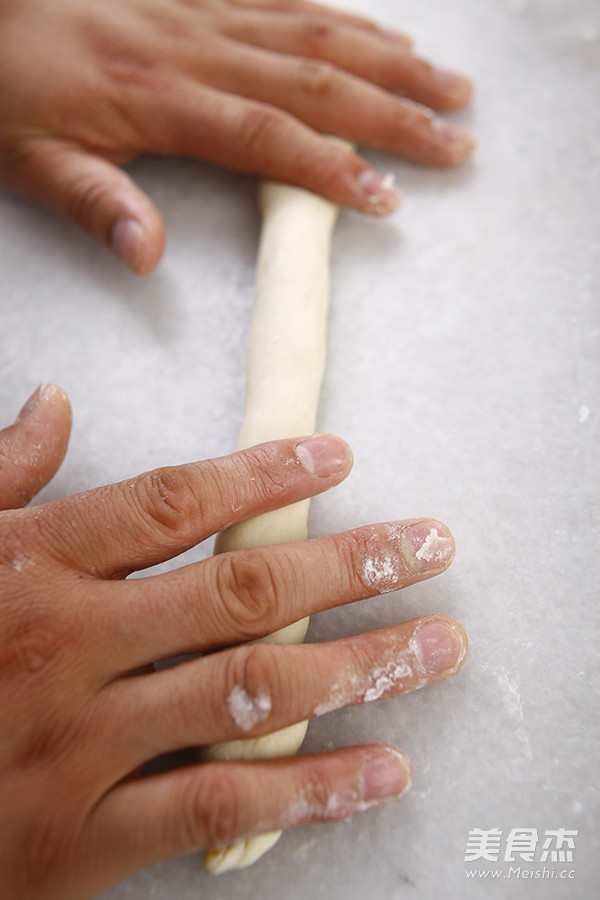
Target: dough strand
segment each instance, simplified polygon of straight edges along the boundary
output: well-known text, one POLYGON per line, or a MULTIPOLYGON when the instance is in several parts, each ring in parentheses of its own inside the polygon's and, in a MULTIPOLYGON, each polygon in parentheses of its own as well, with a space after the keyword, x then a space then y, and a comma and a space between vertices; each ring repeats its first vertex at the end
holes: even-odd
MULTIPOLYGON (((258 257, 254 309, 249 342, 245 415, 237 447, 243 449, 265 441, 307 435, 314 432, 321 384, 325 365, 327 325, 330 293, 330 250, 332 233, 339 209, 337 205, 302 189, 265 180, 260 187, 260 202, 263 220, 258 257)), ((218 536, 215 552, 303 540, 307 537, 308 499, 231 527, 218 536)), ((304 739, 308 722, 302 722, 255 739, 228 741, 200 750, 201 759, 254 759, 295 755, 304 739)), ((282 832, 271 832, 242 841, 229 847, 206 851, 204 862, 208 870, 218 873, 251 865, 275 844, 282 832)), ((301 642, 305 636, 309 621, 305 618, 270 635, 262 640, 285 643, 301 642)))

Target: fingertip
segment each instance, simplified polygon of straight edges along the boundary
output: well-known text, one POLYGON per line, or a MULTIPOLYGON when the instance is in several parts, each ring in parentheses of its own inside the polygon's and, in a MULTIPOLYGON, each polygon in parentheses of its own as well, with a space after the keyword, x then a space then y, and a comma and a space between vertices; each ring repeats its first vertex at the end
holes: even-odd
POLYGON ((69 438, 72 422, 72 407, 68 396, 65 390, 57 384, 53 383, 47 383, 45 397, 47 403, 51 404, 54 416, 62 422, 63 431, 67 439, 69 438))
POLYGON ((395 176, 391 173, 382 176, 375 170, 366 166, 360 173, 355 181, 361 210, 372 215, 386 215, 396 210, 402 201, 402 194, 395 184, 395 176))
POLYGON ((436 106, 437 111, 449 112, 461 109, 471 101, 474 90, 474 85, 471 79, 459 73, 442 69, 433 69, 434 84, 439 88, 439 94, 436 106))
POLYGON ((475 136, 468 130, 454 123, 442 118, 434 117, 431 121, 431 128, 441 156, 435 163, 442 166, 453 166, 462 164, 471 156, 476 144, 475 136))
POLYGON ((444 524, 434 519, 421 519, 410 522, 402 527, 399 540, 401 551, 408 568, 422 576, 439 574, 447 569, 451 564, 455 555, 455 543, 452 533, 444 524))
POLYGON ((331 182, 317 188, 341 204, 368 214, 376 216, 388 215, 397 209, 402 201, 402 195, 395 183, 395 175, 389 172, 383 175, 369 165, 362 157, 354 153, 347 153, 335 168, 331 182))
POLYGON ((16 418, 15 423, 19 423, 40 412, 43 406, 56 407, 53 411, 58 412, 63 418, 67 417, 70 425, 72 414, 71 405, 67 395, 63 388, 56 384, 52 383, 42 383, 36 389, 21 408, 16 418))
POLYGON ((118 257, 130 268, 135 271, 141 254, 145 236, 145 232, 141 224, 133 218, 124 218, 118 220, 111 230, 109 242, 109 246, 118 257))
POLYGON ((24 507, 31 499, 56 473, 66 453, 71 429, 71 406, 65 391, 56 384, 46 383, 39 386, 22 407, 14 424, 0 432, 0 440, 3 462, 0 472, 0 509, 24 507))
POLYGON ((134 270, 137 275, 146 275, 151 273, 156 268, 160 261, 164 251, 166 239, 164 225, 160 216, 157 213, 153 228, 148 231, 137 266, 134 270))
POLYGON ((374 754, 369 757, 363 765, 361 773, 362 781, 360 792, 364 801, 370 803, 400 797, 406 793, 411 787, 413 770, 409 757, 402 750, 390 745, 378 745, 374 754))
POLYGON ((353 145, 339 139, 318 137, 318 152, 313 155, 314 165, 305 173, 311 177, 301 179, 300 183, 309 190, 322 195, 336 203, 375 216, 383 216, 392 213, 401 203, 402 195, 395 183, 395 177, 393 173, 380 174, 353 150, 353 145))
POLYGON ((135 183, 125 171, 109 160, 66 142, 49 142, 40 140, 30 152, 27 161, 20 174, 22 189, 27 195, 55 209, 80 226, 95 240, 108 247, 136 274, 147 274, 155 268, 161 257, 165 242, 164 227, 160 214, 150 199, 135 183))
POLYGON ((461 624, 455 619, 451 617, 441 617, 446 620, 448 627, 453 628, 461 644, 461 649, 454 669, 453 674, 461 670, 467 658, 469 650, 469 641, 467 632, 461 624))
POLYGON ((41 383, 30 396, 21 408, 15 420, 15 423, 21 422, 29 416, 37 407, 41 399, 43 393, 47 385, 41 383))
POLYGON ((150 222, 144 223, 138 219, 128 216, 117 219, 110 232, 109 245, 112 250, 135 274, 142 275, 148 274, 156 268, 162 256, 165 240, 164 226, 160 218, 157 214, 150 222))
POLYGON ((428 617, 417 625, 410 640, 411 645, 419 664, 423 671, 432 676, 450 677, 457 673, 463 667, 468 651, 468 639, 465 631, 461 625, 453 618, 441 615, 436 615, 428 617))
POLYGON ((414 46, 414 42, 410 35, 406 34, 405 32, 388 29, 380 29, 378 33, 384 38, 390 42, 397 45, 405 50, 410 52, 414 46))

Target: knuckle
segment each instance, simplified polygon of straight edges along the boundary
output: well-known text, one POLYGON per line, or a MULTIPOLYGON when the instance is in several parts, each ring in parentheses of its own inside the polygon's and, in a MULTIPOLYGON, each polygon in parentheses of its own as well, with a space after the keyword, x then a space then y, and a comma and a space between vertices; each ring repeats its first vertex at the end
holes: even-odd
POLYGON ((340 146, 335 146, 328 138, 322 137, 320 143, 310 161, 310 170, 307 164, 304 170, 313 179, 319 193, 322 193, 333 198, 340 198, 337 202, 345 202, 342 198, 347 197, 349 185, 353 184, 360 169, 360 165, 354 157, 351 152, 340 146))
POLYGON ((241 657, 241 664, 238 668, 240 677, 236 679, 236 683, 241 685, 250 696, 268 695, 277 689, 277 685, 281 680, 281 667, 278 658, 277 648, 261 643, 257 643, 244 648, 241 657))
POLYGON ((2 584, 2 601, 0 605, 0 681, 5 679, 16 687, 35 678, 50 689, 49 669, 65 674, 72 666, 73 654, 68 654, 65 648, 80 648, 90 635, 84 619, 70 603, 71 582, 64 579, 64 569, 60 566, 58 582, 53 570, 53 585, 40 593, 40 579, 49 575, 55 561, 48 551, 51 541, 51 522, 45 517, 39 517, 30 510, 17 510, 0 522, 0 580, 2 584), (40 546, 43 539, 48 546, 40 546))
POLYGON ((348 671, 353 672, 358 679, 358 683, 362 685, 370 685, 371 676, 373 671, 377 671, 381 666, 382 660, 378 654, 382 654, 386 647, 377 645, 372 647, 368 642, 357 639, 351 639, 346 644, 345 649, 348 671))
POLYGON ((328 97, 334 92, 339 80, 339 73, 333 65, 324 61, 308 59, 309 60, 301 60, 298 64, 298 80, 301 90, 308 95, 319 98, 328 97))
POLYGON ((189 533, 192 522, 202 514, 201 504, 194 488, 183 467, 166 467, 144 474, 134 485, 132 498, 143 518, 145 518, 153 530, 157 529, 167 535, 183 538, 189 533))
POLYGON ((362 30, 374 33, 381 33, 381 27, 372 20, 362 16, 352 15, 349 19, 349 24, 350 24, 362 30))
POLYGON ((328 45, 334 35, 334 30, 331 24, 321 19, 307 19, 301 27, 304 44, 313 51, 323 50, 324 45, 328 45))
POLYGON ((4 511, 0 512, 0 566, 6 567, 10 571, 21 574, 25 569, 29 569, 33 561, 30 557, 28 547, 29 527, 31 522, 35 522, 31 515, 31 510, 11 510, 10 512, 4 511))
POLYGON ((72 823, 69 819, 69 814, 73 814, 73 804, 67 803, 60 811, 43 809, 38 802, 36 806, 28 810, 31 814, 30 820, 33 825, 26 833, 26 839, 18 844, 16 857, 20 862, 18 882, 24 892, 17 896, 30 897, 41 897, 45 895, 48 885, 60 876, 61 872, 67 871, 73 862, 74 849, 77 844, 72 823))
POLYGON ((280 608, 279 581, 274 560, 260 551, 238 552, 216 557, 217 566, 217 591, 222 612, 242 638, 251 638, 269 629, 269 623, 273 622, 280 608))
POLYGON ((373 556, 374 543, 373 538, 365 535, 359 530, 341 535, 337 541, 338 575, 344 586, 372 593, 371 573, 370 569, 373 556))
POLYGON ((377 527, 372 526, 347 533, 340 547, 341 558, 350 583, 358 587, 368 595, 380 594, 399 588, 403 569, 401 552, 393 538, 382 533, 377 527))
POLYGON ((243 113, 239 127, 238 136, 241 151, 251 158, 260 158, 272 143, 276 133, 280 127, 283 116, 265 107, 254 105, 246 109, 243 113))
POLYGON ((240 460, 245 470, 244 474, 249 480, 255 498, 269 504, 282 498, 290 489, 293 476, 293 468, 287 468, 280 456, 280 451, 276 445, 268 443, 251 448, 244 453, 240 460))
POLYGON ((201 780, 194 790, 188 790, 183 793, 181 825, 187 844, 192 847, 205 846, 222 846, 228 844, 243 832, 242 809, 239 793, 234 777, 223 766, 212 764, 210 774, 201 780))
POLYGON ((228 670, 225 674, 225 682, 230 687, 229 698, 234 690, 244 702, 243 719, 234 715, 234 719, 243 731, 250 731, 259 723, 262 731, 269 730, 265 725, 272 716, 273 706, 280 706, 283 698, 290 699, 290 689, 286 690, 284 670, 280 653, 281 648, 263 643, 258 643, 239 648, 231 656, 228 662, 228 670))
POLYGON ((316 771, 305 786, 304 791, 309 806, 314 816, 317 816, 323 811, 328 809, 333 791, 332 786, 321 772, 316 771))
POLYGON ((27 613, 8 623, 0 645, 0 688, 8 708, 24 725, 14 744, 21 764, 25 766, 39 765, 40 760, 51 760, 59 769, 70 765, 74 753, 88 732, 91 724, 81 701, 81 687, 78 683, 72 656, 64 651, 81 643, 81 628, 75 623, 45 610, 32 610, 30 606, 27 613))
POLYGON ((65 209, 68 216, 75 222, 85 228, 91 229, 96 237, 103 237, 98 231, 96 227, 100 220, 98 213, 100 209, 105 208, 111 196, 111 186, 98 178, 95 174, 85 173, 75 178, 68 186, 65 196, 65 209))
POLYGON ((62 650, 72 636, 68 633, 71 629, 50 609, 45 606, 29 602, 16 614, 15 619, 5 631, 0 649, 0 673, 6 678, 28 681, 32 678, 46 677, 47 671, 62 655, 62 650))
POLYGON ((41 626, 17 636, 13 639, 3 655, 4 657, 1 666, 4 671, 8 670, 26 677, 35 676, 48 667, 56 656, 57 650, 57 642, 54 630, 45 626, 41 626))
POLYGON ((397 121, 405 131, 413 131, 417 134, 427 131, 431 128, 432 114, 427 108, 407 98, 402 98, 397 108, 397 121))
POLYGON ((5 445, 0 445, 0 484, 10 499, 10 506, 24 507, 28 502, 30 498, 26 485, 29 479, 30 469, 28 462, 16 456, 7 441, 5 445))

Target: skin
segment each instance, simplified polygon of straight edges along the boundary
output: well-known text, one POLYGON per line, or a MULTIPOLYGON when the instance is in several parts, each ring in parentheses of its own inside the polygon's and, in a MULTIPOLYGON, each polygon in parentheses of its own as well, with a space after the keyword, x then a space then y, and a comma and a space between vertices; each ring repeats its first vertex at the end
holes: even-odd
POLYGON ((166 573, 126 581, 127 574, 173 557, 231 523, 322 492, 344 480, 352 465, 351 453, 342 440, 326 436, 273 442, 219 459, 163 469, 43 505, 24 506, 57 469, 66 451, 71 417, 69 402, 61 388, 47 384, 32 396, 16 423, 0 432, 0 756, 0 881, 7 896, 38 900, 84 900, 151 862, 266 831, 348 816, 403 793, 410 784, 411 763, 399 749, 375 744, 288 759, 254 762, 207 762, 143 778, 139 769, 147 759, 174 749, 263 734, 332 709, 405 692, 447 678, 460 669, 466 653, 466 635, 453 619, 431 615, 342 640, 297 646, 245 643, 309 614, 411 584, 442 572, 450 563, 455 549, 448 529, 436 520, 417 519, 371 526, 300 543, 228 553, 166 573), (195 651, 213 652, 167 670, 153 671, 153 660, 195 651), (242 719, 231 699, 243 696, 255 713, 242 719), (432 527, 436 529, 439 554, 424 553, 432 527), (375 574, 384 561, 385 578, 375 574))
POLYGON ((470 133, 431 113, 457 110, 468 102, 472 88, 466 77, 437 69, 414 55, 408 36, 383 29, 368 20, 301 0, 85 0, 0 0, 0 184, 51 207, 80 225, 97 240, 113 249, 136 273, 149 273, 157 264, 164 248, 164 228, 158 209, 119 166, 144 152, 184 155, 297 184, 357 210, 382 215, 397 207, 400 197, 359 155, 329 143, 323 132, 433 166, 453 166, 467 159, 474 145, 470 133))

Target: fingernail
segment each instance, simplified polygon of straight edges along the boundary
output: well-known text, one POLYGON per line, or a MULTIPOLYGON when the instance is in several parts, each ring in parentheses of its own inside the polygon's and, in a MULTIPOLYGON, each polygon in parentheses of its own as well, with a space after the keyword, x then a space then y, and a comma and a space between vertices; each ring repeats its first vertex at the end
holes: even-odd
POLYGON ((389 749, 386 753, 371 759, 364 765, 361 772, 362 778, 362 796, 364 801, 369 802, 399 796, 407 791, 411 787, 412 775, 410 762, 406 756, 399 751, 389 749))
POLYGON ((466 654, 466 645, 462 635, 456 626, 433 620, 417 627, 410 640, 413 651, 421 668, 428 674, 436 674, 456 668, 462 660, 466 654))
POLYGON ((383 37, 403 47, 407 50, 411 49, 413 42, 409 36, 402 32, 389 29, 381 29, 380 34, 383 37))
POLYGON ((349 453, 348 447, 342 442, 328 435, 317 435, 295 446, 295 450, 298 458, 302 464, 310 473, 319 477, 327 477, 342 472, 346 466, 349 453))
POLYGON ((36 389, 23 406, 18 414, 16 420, 17 422, 22 420, 32 413, 37 407, 42 399, 42 398, 53 392, 54 385, 50 383, 41 383, 36 389))
POLYGON ((441 572, 449 566, 454 556, 455 546, 452 535, 447 527, 441 523, 426 520, 404 527, 400 535, 400 547, 405 561, 410 568, 418 573, 441 572))
POLYGON ((143 227, 135 220, 131 218, 120 219, 114 226, 111 233, 110 244, 111 248, 115 253, 121 259, 134 271, 140 257, 143 246, 143 242, 145 234, 143 227))
POLYGON ((461 75, 448 70, 440 69, 433 69, 433 76, 438 85, 442 88, 452 93, 458 93, 462 94, 470 91, 470 80, 461 75))
POLYGON ((475 140, 471 132, 447 120, 435 116, 431 121, 431 126, 442 141, 451 146, 458 152, 474 146, 475 140))
POLYGON ((382 178, 374 169, 364 169, 358 177, 359 189, 369 205, 369 211, 382 214, 393 211, 399 204, 401 200, 401 194, 394 184, 394 176, 390 173, 382 178))

